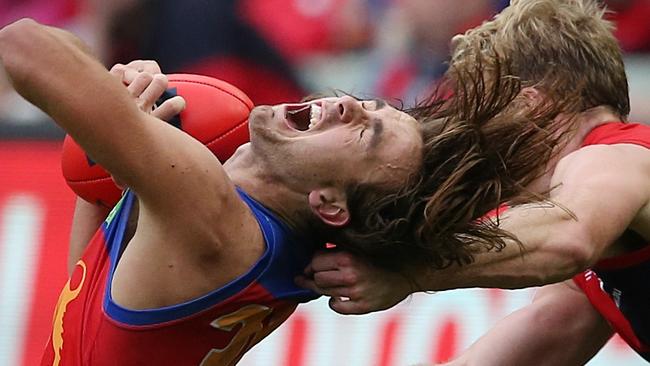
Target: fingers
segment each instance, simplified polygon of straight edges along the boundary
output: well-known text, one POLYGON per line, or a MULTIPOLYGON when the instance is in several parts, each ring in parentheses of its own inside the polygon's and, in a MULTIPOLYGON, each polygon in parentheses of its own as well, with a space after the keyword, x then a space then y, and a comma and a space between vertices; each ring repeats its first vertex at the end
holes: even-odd
POLYGON ((367 305, 365 305, 365 302, 360 300, 355 300, 339 297, 331 297, 329 301, 329 305, 332 310, 336 312, 341 314, 348 315, 357 314, 357 315, 369 313, 370 311, 367 305))
POLYGON ((168 121, 175 116, 185 109, 186 105, 186 101, 180 96, 176 96, 167 100, 159 106, 152 111, 152 116, 153 116, 165 121, 168 121))
POLYGON ((143 73, 152 74, 150 75, 156 74, 150 72, 142 71, 138 69, 131 68, 126 65, 120 64, 116 64, 111 68, 110 73, 117 78, 126 86, 130 85, 136 78, 139 74, 143 73))
POLYGON ((311 262, 305 269, 303 275, 297 277, 295 281, 297 285, 306 288, 323 295, 331 296, 329 303, 331 309, 342 314, 362 314, 386 308, 381 303, 372 305, 369 301, 378 294, 372 288, 382 289, 382 283, 375 280, 371 275, 370 268, 366 263, 349 253, 338 250, 328 249, 315 254, 311 262))
POLYGON ((124 75, 126 71, 126 66, 118 63, 113 66, 109 71, 111 75, 112 75, 124 83, 124 75))
MULTIPOLYGON (((143 92, 153 83, 155 75, 143 72, 141 73, 137 73, 128 84, 127 90, 128 90, 132 97, 136 98, 140 97, 143 92)), ((133 73, 133 70, 126 70, 125 77, 133 73)))
POLYGON ((135 98, 141 97, 148 104, 152 105, 164 90, 167 86, 167 80, 156 62, 147 60, 136 60, 125 65, 120 63, 116 64, 111 68, 110 73, 121 81, 124 85, 128 87, 129 93, 135 98), (148 89, 151 85, 152 89, 148 89), (146 92, 148 94, 141 95, 146 92))
POLYGON ((324 250, 326 251, 321 251, 315 254, 310 264, 310 269, 314 272, 333 270, 337 270, 346 267, 352 267, 356 261, 356 258, 351 254, 343 251, 335 250, 324 250))
POLYGON ((299 286, 307 289, 319 294, 326 296, 339 297, 349 299, 357 293, 354 289, 346 287, 342 287, 322 288, 317 285, 314 281, 304 277, 297 277, 294 282, 299 286))
POLYGON ((356 285, 359 282, 358 275, 350 269, 345 268, 340 270, 315 272, 313 276, 314 281, 319 287, 324 288, 328 288, 345 286, 348 287, 356 285))
POLYGON ((297 277, 296 282, 298 285, 309 289, 320 294, 339 297, 354 298, 358 297, 359 292, 359 277, 357 269, 354 265, 354 258, 351 254, 343 252, 331 250, 327 250, 318 253, 313 257, 311 263, 306 267, 302 276, 297 277))
POLYGON ((135 98, 139 108, 146 112, 151 112, 155 103, 165 90, 166 90, 168 83, 167 77, 162 74, 157 74, 153 75, 146 72, 139 73, 139 74, 127 88, 130 94, 135 98))
POLYGON ((294 281, 296 285, 320 294, 323 294, 322 289, 321 289, 317 286, 313 280, 306 276, 301 275, 294 277, 294 281))
POLYGON ((313 276, 315 272, 319 271, 338 270, 337 259, 336 260, 337 255, 334 250, 327 250, 318 252, 312 257, 312 260, 309 264, 304 270, 304 274, 309 277, 313 276))
POLYGON ((139 72, 146 72, 152 74, 157 74, 162 73, 160 66, 155 61, 151 60, 133 60, 124 67, 135 70, 139 72))
POLYGON ((123 73, 127 70, 130 70, 136 73, 140 73, 145 72, 151 74, 157 74, 162 73, 160 66, 154 61, 150 60, 135 60, 125 65, 120 63, 115 64, 110 71, 113 74, 117 75, 123 73))
POLYGON ((352 299, 355 300, 361 300, 361 291, 356 286, 338 286, 324 287, 320 285, 318 281, 305 276, 298 276, 293 280, 299 286, 305 288, 322 295, 340 298, 344 301, 352 299))
POLYGON ((300 275, 294 278, 294 282, 299 286, 305 288, 322 295, 331 296, 338 296, 345 297, 349 298, 353 294, 354 290, 350 288, 346 287, 334 287, 324 288, 320 286, 311 278, 304 276, 300 275))
POLYGON ((320 288, 314 281, 304 276, 297 276, 294 282, 299 286, 323 295, 330 296, 329 305, 331 309, 340 314, 363 314, 371 312, 364 299, 355 299, 350 296, 352 289, 344 287, 325 289, 320 288))
MULTIPOLYGON (((166 75, 160 73, 160 69, 156 63, 149 61, 133 61, 127 65, 117 64, 111 68, 110 73, 117 78, 126 86, 129 93, 135 100, 138 108, 145 112, 150 113, 156 102, 167 88, 168 82, 166 75)), ((177 100, 173 106, 177 109, 179 105, 177 100)))
POLYGON ((305 276, 312 278, 314 274, 314 270, 312 266, 311 261, 304 270, 303 272, 305 276))

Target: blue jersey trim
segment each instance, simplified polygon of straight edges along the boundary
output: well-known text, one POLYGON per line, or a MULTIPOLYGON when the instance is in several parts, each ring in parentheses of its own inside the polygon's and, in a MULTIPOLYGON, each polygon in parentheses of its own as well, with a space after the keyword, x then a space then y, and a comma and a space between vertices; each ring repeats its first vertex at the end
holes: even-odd
POLYGON ((105 242, 106 246, 106 250, 110 253, 113 251, 115 246, 122 242, 123 235, 126 230, 128 222, 128 215, 133 205, 133 198, 126 195, 125 193, 110 212, 105 220, 102 224, 102 229, 104 233, 105 242))
MULTIPOLYGON (((137 326, 153 325, 172 321, 192 315, 207 309, 223 301, 240 292, 262 277, 266 277, 267 270, 271 267, 278 267, 273 264, 282 256, 277 255, 278 249, 285 249, 289 246, 296 247, 295 243, 288 243, 291 233, 285 225, 271 212, 241 190, 237 190, 243 201, 247 203, 257 220, 264 237, 266 248, 264 253, 252 267, 249 271, 225 285, 198 298, 182 303, 170 306, 152 309, 134 310, 125 308, 115 303, 111 296, 111 283, 119 257, 121 249, 121 244, 135 196, 132 192, 127 192, 123 200, 125 201, 113 221, 107 227, 107 242, 109 242, 110 270, 104 298, 104 310, 109 317, 121 323, 137 326)), ((294 284, 291 276, 291 285, 283 286, 288 289, 293 286, 292 292, 298 297, 293 301, 306 301, 305 297, 314 298, 318 296, 307 290, 300 291, 294 284), (308 297, 301 292, 310 293, 308 297)), ((270 281, 263 281, 262 286, 266 285, 270 281)), ((287 277, 278 279, 286 281, 287 277)), ((287 295, 277 294, 284 298, 287 295)), ((275 297, 275 292, 271 291, 275 297)))
POLYGON ((276 298, 280 299, 287 298, 297 302, 306 302, 318 298, 320 295, 312 291, 297 286, 294 282, 294 278, 301 273, 310 261, 313 253, 312 239, 297 237, 289 227, 267 208, 247 195, 244 199, 252 207, 254 207, 253 211, 258 211, 262 213, 262 218, 269 222, 269 227, 276 227, 278 230, 273 231, 274 234, 281 235, 281 239, 275 241, 275 249, 272 255, 272 259, 269 266, 257 281, 276 298))

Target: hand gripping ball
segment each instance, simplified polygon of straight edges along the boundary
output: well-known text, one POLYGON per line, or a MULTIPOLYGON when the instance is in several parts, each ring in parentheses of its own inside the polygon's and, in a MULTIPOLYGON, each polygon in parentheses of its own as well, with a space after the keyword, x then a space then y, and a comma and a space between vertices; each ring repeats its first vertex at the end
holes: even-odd
MULTIPOLYGON (((160 99, 164 100, 180 94, 186 101, 186 108, 169 123, 191 135, 210 149, 222 163, 229 158, 239 146, 249 141, 248 117, 253 105, 252 101, 239 89, 221 80, 205 76, 189 74, 168 74, 169 87, 160 99)), ((121 196, 121 191, 114 183, 109 173, 90 159, 76 142, 68 135, 64 140, 62 151, 62 172, 67 184, 78 196, 87 201, 112 208, 121 196)))

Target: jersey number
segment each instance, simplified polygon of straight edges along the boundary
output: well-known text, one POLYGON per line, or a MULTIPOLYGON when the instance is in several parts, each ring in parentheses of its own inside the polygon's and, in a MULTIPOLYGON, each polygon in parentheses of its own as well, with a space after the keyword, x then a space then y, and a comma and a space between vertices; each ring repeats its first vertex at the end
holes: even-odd
POLYGON ((268 316, 272 313, 273 309, 260 305, 248 305, 232 313, 223 316, 213 321, 210 326, 220 330, 231 332, 237 325, 241 325, 240 329, 233 337, 228 345, 221 349, 212 349, 204 358, 200 365, 202 366, 233 365, 237 362, 244 352, 251 345, 256 343, 267 335, 274 327, 270 327, 265 331, 264 326, 264 322, 268 316))

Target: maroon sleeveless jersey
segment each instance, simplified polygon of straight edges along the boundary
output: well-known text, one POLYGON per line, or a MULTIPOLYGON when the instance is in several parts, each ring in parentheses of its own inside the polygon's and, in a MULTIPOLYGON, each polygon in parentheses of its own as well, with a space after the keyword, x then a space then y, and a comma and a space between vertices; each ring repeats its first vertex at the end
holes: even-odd
MULTIPOLYGON (((596 264, 593 268, 575 276, 573 280, 587 296, 592 304, 602 315, 622 338, 645 359, 650 361, 650 243, 640 249, 624 255, 603 260, 596 264)), ((583 146, 602 144, 615 144, 628 143, 650 148, 650 126, 628 123, 606 123, 595 128, 585 138, 583 146)))

